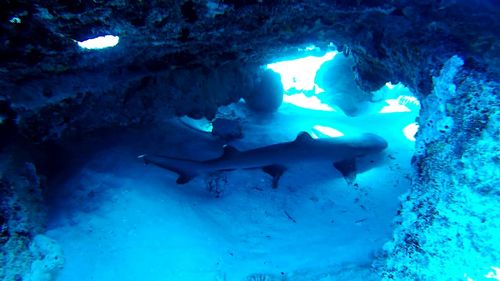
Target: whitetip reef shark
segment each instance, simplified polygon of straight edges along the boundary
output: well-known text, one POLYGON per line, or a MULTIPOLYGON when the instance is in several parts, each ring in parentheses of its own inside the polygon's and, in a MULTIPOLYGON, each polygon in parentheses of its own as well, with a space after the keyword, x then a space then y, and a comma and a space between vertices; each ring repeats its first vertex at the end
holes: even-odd
POLYGON ((307 132, 301 132, 294 141, 274 144, 244 151, 240 151, 231 146, 225 146, 223 155, 217 158, 203 161, 198 161, 171 157, 152 155, 140 155, 138 158, 143 160, 146 164, 150 163, 178 174, 176 184, 183 184, 187 183, 198 175, 207 174, 220 171, 229 171, 239 169, 255 169, 260 168, 273 177, 273 187, 277 188, 279 180, 290 164, 315 161, 331 161, 344 177, 355 171, 355 158, 383 151, 389 144, 381 137, 374 134, 364 134, 358 137, 342 137, 323 139, 313 139, 307 132))

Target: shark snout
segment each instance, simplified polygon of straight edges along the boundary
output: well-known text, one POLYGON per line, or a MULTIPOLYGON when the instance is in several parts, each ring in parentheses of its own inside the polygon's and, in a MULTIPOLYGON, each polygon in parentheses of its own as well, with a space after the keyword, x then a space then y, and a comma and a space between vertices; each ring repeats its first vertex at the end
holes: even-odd
POLYGON ((375 134, 369 133, 367 133, 362 136, 361 148, 362 147, 366 149, 374 152, 381 151, 387 148, 389 146, 388 145, 387 141, 383 138, 375 134))
POLYGON ((373 134, 369 134, 369 136, 371 139, 371 140, 375 147, 381 150, 383 150, 388 147, 388 145, 387 141, 383 138, 377 135, 373 134))

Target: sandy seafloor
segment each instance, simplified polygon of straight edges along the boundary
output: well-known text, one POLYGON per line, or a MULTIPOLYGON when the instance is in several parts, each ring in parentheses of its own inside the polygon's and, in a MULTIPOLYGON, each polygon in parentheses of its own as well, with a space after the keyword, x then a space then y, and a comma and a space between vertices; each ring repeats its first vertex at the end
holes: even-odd
MULTIPOLYGON (((258 280, 370 280, 369 270, 373 259, 391 237, 391 224, 399 205, 398 197, 408 190, 410 178, 410 161, 415 143, 405 138, 401 129, 413 122, 417 113, 413 112, 377 114, 386 103, 382 102, 371 106, 360 116, 352 118, 337 112, 323 112, 301 109, 285 103, 277 113, 266 116, 246 115, 243 124, 245 138, 233 144, 241 149, 245 149, 278 142, 293 140, 299 131, 309 131, 313 125, 331 126, 346 134, 364 132, 376 133, 386 138, 390 146, 381 157, 367 157, 358 161, 360 169, 372 161, 376 161, 376 166, 357 175, 355 182, 350 184, 328 163, 318 163, 295 165, 283 176, 277 189, 271 188, 271 177, 259 170, 234 171, 225 174, 227 182, 219 186, 220 197, 208 189, 203 177, 197 178, 188 184, 181 186, 175 184, 176 174, 150 165, 144 165, 136 156, 145 153, 174 153, 188 157, 210 158, 220 153, 220 144, 213 141, 211 137, 190 129, 175 121, 165 121, 164 128, 112 134, 93 141, 82 143, 82 151, 91 151, 86 147, 92 147, 93 153, 83 152, 75 161, 75 167, 62 172, 50 194, 50 220, 47 235, 59 242, 64 252, 65 264, 58 277, 59 281, 80 280, 208 280, 243 280, 252 275, 258 280), (257 274, 273 275, 265 278, 257 274)), ((245 115, 238 105, 227 111, 240 116, 245 115)))

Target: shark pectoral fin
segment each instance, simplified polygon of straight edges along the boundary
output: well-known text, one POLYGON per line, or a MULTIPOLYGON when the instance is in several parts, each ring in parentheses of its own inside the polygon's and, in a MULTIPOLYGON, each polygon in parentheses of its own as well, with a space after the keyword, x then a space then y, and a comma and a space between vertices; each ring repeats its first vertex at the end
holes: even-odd
POLYGON ((286 170, 286 167, 282 165, 270 165, 262 167, 262 170, 273 177, 273 181, 272 184, 273 188, 277 188, 279 180, 283 174, 286 170))
POLYGON ((183 173, 180 173, 176 181, 177 184, 185 184, 192 180, 192 179, 196 176, 183 173))
POLYGON ((336 162, 333 164, 336 169, 340 172, 348 184, 352 184, 355 180, 357 175, 356 162, 354 158, 350 158, 352 159, 348 159, 338 162, 336 162))

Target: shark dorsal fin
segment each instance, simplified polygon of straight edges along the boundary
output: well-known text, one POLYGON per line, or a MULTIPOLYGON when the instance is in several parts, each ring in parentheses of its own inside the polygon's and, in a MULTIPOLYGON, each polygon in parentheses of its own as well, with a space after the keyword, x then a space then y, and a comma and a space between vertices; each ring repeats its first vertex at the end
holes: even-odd
POLYGON ((304 132, 300 132, 297 136, 295 140, 295 142, 308 142, 313 140, 313 139, 307 132, 303 131, 304 132))
POLYGON ((234 147, 230 145, 225 145, 223 149, 224 149, 223 157, 232 156, 237 155, 241 153, 239 150, 234 147))

